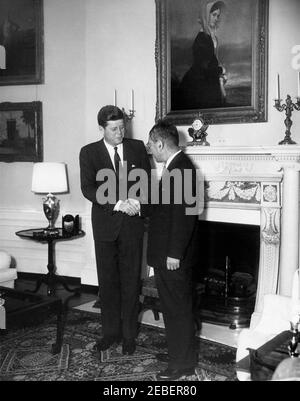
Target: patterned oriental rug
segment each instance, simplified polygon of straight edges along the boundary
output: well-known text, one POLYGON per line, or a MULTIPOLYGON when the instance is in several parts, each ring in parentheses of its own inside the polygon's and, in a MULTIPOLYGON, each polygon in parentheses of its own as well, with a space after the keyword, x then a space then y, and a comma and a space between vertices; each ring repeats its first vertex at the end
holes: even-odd
MULTIPOLYGON (((137 349, 133 356, 122 356, 121 345, 104 352, 99 356, 93 348, 96 341, 101 335, 101 326, 98 314, 87 312, 72 310, 68 312, 64 335, 64 344, 60 353, 56 355, 51 355, 51 346, 55 339, 56 331, 56 325, 55 318, 50 318, 34 327, 25 328, 12 331, 0 336, 0 381, 154 381, 157 372, 167 367, 166 363, 158 362, 155 357, 156 352, 166 352, 164 329, 141 325, 137 342, 137 349)), ((199 358, 198 365, 193 376, 181 378, 180 381, 236 381, 235 368, 235 348, 198 338, 199 358)))

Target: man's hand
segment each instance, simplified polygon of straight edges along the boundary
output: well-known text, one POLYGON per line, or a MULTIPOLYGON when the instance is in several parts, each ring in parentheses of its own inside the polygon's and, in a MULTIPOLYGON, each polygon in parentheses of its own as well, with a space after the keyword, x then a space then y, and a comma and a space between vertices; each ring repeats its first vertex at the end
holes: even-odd
POLYGON ((132 198, 128 198, 127 201, 128 202, 133 206, 135 206, 138 212, 140 212, 140 207, 141 209, 140 202, 137 200, 132 198))
POLYGON ((119 211, 125 213, 130 216, 133 216, 139 213, 139 203, 138 205, 131 201, 132 200, 127 199, 121 203, 119 207, 119 211))
POLYGON ((171 257, 167 257, 167 269, 170 270, 177 270, 180 266, 180 261, 181 260, 177 259, 171 257))

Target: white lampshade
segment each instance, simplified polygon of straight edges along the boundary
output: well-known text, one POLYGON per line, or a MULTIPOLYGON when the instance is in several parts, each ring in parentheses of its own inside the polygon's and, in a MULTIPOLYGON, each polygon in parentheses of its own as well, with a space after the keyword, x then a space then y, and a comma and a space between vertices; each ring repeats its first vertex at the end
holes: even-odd
POLYGON ((66 170, 66 166, 64 163, 56 162, 43 162, 39 163, 35 163, 33 167, 32 182, 32 186, 31 191, 38 193, 60 193, 67 192, 68 188, 66 170))

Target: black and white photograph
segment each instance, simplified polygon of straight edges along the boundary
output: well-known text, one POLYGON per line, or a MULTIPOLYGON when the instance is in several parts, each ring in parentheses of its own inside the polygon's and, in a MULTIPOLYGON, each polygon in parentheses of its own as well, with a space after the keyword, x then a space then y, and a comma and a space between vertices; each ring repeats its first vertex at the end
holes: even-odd
MULTIPOLYGON (((55 383, 94 383, 89 396, 101 399, 109 398, 136 399, 151 397, 203 398, 203 382, 255 382, 300 381, 300 13, 300 0, 0 0, 0 382, 10 384, 7 393, 11 398, 19 382, 50 382, 56 395, 55 383)), ((73 385, 68 397, 80 395, 73 385)), ((35 390, 29 397, 42 397, 35 390)))

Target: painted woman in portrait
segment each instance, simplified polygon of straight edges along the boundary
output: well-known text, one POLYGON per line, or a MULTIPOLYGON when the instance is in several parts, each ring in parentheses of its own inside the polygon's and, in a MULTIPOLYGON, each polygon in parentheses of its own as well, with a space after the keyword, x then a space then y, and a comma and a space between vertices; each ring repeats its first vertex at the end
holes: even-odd
POLYGON ((200 18, 199 17, 200 30, 195 39, 192 47, 193 59, 192 65, 189 70, 185 73, 179 87, 180 109, 190 109, 224 107, 226 102, 225 84, 227 79, 225 73, 225 69, 221 64, 218 58, 218 44, 217 31, 225 5, 223 1, 215 1, 211 2, 203 1, 200 18))

